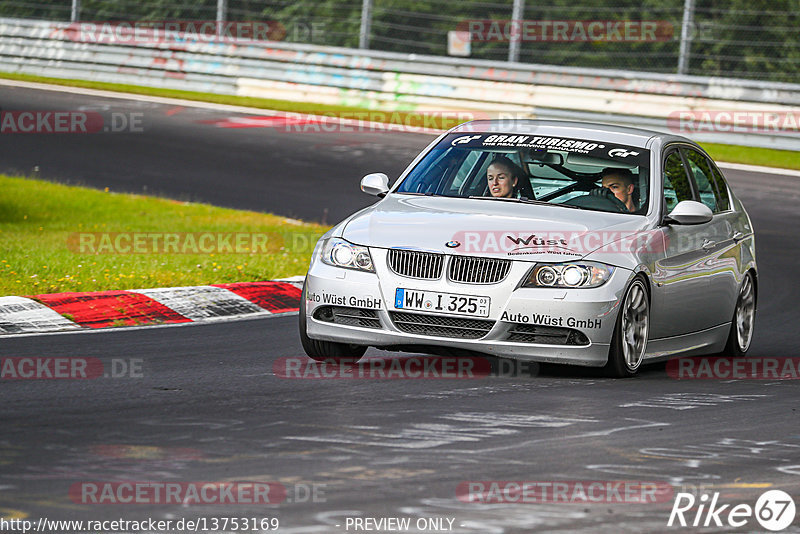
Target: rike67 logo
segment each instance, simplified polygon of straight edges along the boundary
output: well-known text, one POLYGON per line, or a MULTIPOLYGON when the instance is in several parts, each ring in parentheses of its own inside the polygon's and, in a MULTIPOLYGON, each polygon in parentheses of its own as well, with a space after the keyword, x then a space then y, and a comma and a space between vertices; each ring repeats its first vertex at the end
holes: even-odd
POLYGON ((790 495, 780 490, 769 490, 760 495, 754 506, 742 503, 732 505, 728 503, 723 504, 719 502, 719 492, 715 492, 712 496, 704 493, 697 497, 690 493, 677 493, 667 525, 685 527, 718 527, 739 528, 747 525, 751 528, 756 527, 750 522, 754 518, 762 528, 775 532, 783 530, 790 526, 794 520, 796 511, 794 501, 790 495))

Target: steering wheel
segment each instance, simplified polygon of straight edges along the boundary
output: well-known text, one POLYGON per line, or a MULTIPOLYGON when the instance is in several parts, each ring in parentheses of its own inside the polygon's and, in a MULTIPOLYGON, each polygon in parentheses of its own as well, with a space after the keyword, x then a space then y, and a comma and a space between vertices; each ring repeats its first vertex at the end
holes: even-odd
POLYGON ((570 205, 603 211, 617 212, 624 213, 629 213, 627 206, 617 198, 611 191, 606 188, 598 188, 606 191, 599 191, 582 196, 572 198, 563 203, 565 205, 570 205))

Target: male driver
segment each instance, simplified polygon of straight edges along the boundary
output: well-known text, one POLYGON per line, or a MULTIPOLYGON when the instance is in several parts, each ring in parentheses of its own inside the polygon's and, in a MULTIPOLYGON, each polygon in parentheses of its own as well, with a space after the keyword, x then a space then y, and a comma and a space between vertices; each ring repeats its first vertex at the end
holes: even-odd
POLYGON ((626 206, 629 212, 635 212, 638 208, 634 200, 635 182, 633 174, 629 169, 608 167, 602 170, 602 188, 608 189, 614 196, 626 206))

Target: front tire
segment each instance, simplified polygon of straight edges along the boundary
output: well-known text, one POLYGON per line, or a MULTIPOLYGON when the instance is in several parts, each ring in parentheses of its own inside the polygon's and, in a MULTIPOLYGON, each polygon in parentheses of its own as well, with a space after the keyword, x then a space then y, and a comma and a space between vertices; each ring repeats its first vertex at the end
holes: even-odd
POLYGON ((306 288, 304 282, 299 311, 299 321, 298 321, 301 344, 306 354, 311 358, 317 361, 333 361, 339 363, 343 362, 354 363, 361 359, 366 351, 368 347, 359 345, 332 342, 312 339, 308 337, 307 333, 306 302, 306 288))
POLYGON ((637 276, 627 289, 621 303, 611 343, 606 371, 610 376, 619 378, 630 377, 636 375, 641 364, 646 350, 649 331, 649 297, 645 281, 641 276, 637 276))
POLYGON ((744 357, 751 344, 754 327, 756 308, 756 297, 754 280, 752 274, 749 270, 745 275, 739 293, 726 346, 723 353, 725 356, 740 357, 744 357))

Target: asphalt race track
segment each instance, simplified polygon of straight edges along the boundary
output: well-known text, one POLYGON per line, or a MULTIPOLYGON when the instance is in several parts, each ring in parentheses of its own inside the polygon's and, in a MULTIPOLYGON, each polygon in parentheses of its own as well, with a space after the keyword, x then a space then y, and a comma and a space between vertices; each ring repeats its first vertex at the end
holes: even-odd
MULTIPOLYGON (((360 193, 359 180, 369 172, 384 172, 395 178, 417 153, 433 139, 424 134, 387 135, 383 132, 332 131, 336 128, 319 126, 221 127, 214 124, 236 115, 229 112, 112 98, 92 98, 76 94, 0 86, 0 108, 4 111, 82 111, 100 113, 106 120, 106 127, 114 129, 112 114, 118 114, 121 132, 85 134, 5 134, 0 145, 0 172, 39 177, 122 192, 140 193, 210 203, 220 206, 264 211, 332 225, 375 199, 360 193), (135 120, 137 132, 123 128, 135 120)), ((265 109, 255 116, 270 115, 265 109)))
MULTIPOLYGON (((720 493, 719 503, 752 505, 765 489, 780 489, 800 498, 800 394, 795 380, 674 380, 662 364, 650 365, 634 380, 610 380, 590 370, 561 367, 528 368, 462 380, 324 380, 280 378, 273 373, 275 362, 304 357, 296 331, 296 315, 213 324, 0 338, 2 357, 95 357, 122 376, 84 380, 0 380, 0 513, 6 517, 97 520, 114 519, 280 518, 280 533, 345 533, 347 518, 407 517, 453 519, 451 532, 763 532, 752 518, 746 527, 667 528, 673 495, 645 503, 474 503, 457 499, 458 485, 471 481, 643 481, 669 484, 672 492, 720 493), (259 481, 284 484, 288 498, 280 504, 79 504, 69 497, 74 484, 101 482, 259 481)), ((154 193, 317 220, 333 222, 371 201, 358 191, 358 179, 367 172, 384 171, 393 178, 430 139, 430 135, 365 133, 285 133, 272 128, 221 128, 200 122, 230 117, 231 113, 187 108, 168 113, 170 106, 2 87, 0 97, 2 110, 104 108, 144 111, 144 133, 76 135, 3 135, 0 139, 0 172, 39 170, 39 176, 125 191, 154 193)), ((731 171, 725 173, 749 210, 756 229, 760 271, 758 318, 750 357, 800 357, 797 263, 800 258, 800 178, 731 171)), ((370 349, 368 358, 384 358, 387 353, 370 349)), ((800 532, 799 518, 785 532, 800 532)))

